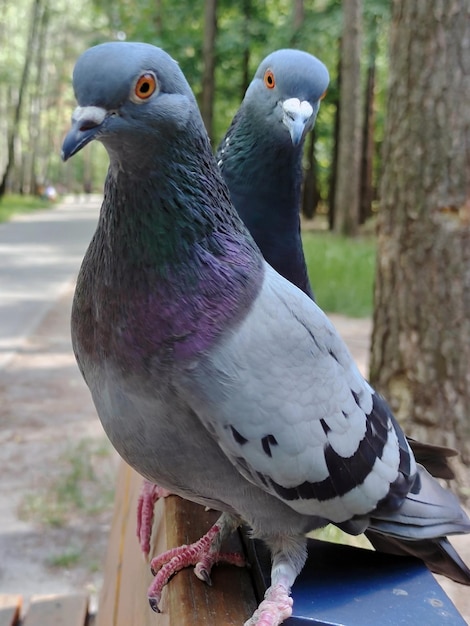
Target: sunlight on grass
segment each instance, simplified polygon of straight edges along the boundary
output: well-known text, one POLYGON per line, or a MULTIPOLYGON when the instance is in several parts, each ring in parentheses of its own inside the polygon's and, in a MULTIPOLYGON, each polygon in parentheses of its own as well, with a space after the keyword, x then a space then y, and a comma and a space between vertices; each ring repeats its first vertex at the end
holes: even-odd
POLYGON ((326 313, 339 313, 353 317, 368 317, 372 315, 373 303, 373 287, 375 264, 376 243, 374 237, 348 238, 342 237, 329 232, 304 232, 302 238, 309 275, 317 303, 326 313))
POLYGON ((357 536, 353 536, 344 532, 335 526, 329 525, 324 528, 309 533, 309 537, 325 541, 346 545, 368 549, 372 549, 371 545, 367 539, 363 534, 357 536))
POLYGON ((46 199, 37 196, 21 195, 14 195, 8 194, 0 199, 0 222, 6 221, 16 214, 24 213, 53 206, 51 202, 46 199))

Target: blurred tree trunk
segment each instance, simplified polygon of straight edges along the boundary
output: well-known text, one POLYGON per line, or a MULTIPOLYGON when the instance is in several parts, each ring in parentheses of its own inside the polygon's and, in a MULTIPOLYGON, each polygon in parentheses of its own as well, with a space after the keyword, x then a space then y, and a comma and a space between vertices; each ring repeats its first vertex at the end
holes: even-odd
POLYGON ((201 106, 201 113, 208 135, 212 140, 213 128, 213 113, 215 89, 215 43, 217 31, 217 0, 205 0, 204 32, 203 39, 203 66, 202 83, 201 106))
POLYGON ((362 224, 372 215, 372 203, 374 195, 373 178, 374 142, 375 111, 374 106, 376 66, 377 44, 377 29, 376 18, 374 18, 368 28, 369 46, 368 63, 366 81, 363 115, 362 134, 362 147, 360 189, 359 214, 359 223, 362 224))
POLYGON ((157 37, 161 37, 163 30, 163 13, 162 0, 155 0, 155 12, 153 15, 153 21, 155 29, 155 33, 157 37))
MULTIPOLYGON (((308 220, 313 218, 320 200, 320 194, 318 186, 317 163, 315 155, 315 143, 316 135, 314 129, 307 138, 305 144, 303 163, 303 184, 301 200, 301 212, 308 220)), ((290 46, 294 48, 298 47, 302 28, 304 23, 305 15, 305 11, 304 0, 295 0, 293 4, 292 31, 290 46)))
POLYGON ((308 219, 313 219, 320 201, 320 194, 318 186, 317 164, 315 153, 316 134, 314 128, 306 139, 306 147, 304 157, 304 174, 302 194, 302 214, 308 219))
MULTIPOLYGON (((31 91, 29 113, 29 127, 30 131, 28 152, 30 161, 26 187, 21 191, 24 193, 36 193, 40 185, 46 185, 44 175, 38 175, 39 161, 41 160, 40 149, 40 145, 41 113, 43 109, 45 86, 45 65, 47 45, 48 40, 47 36, 48 32, 49 12, 48 8, 44 5, 41 9, 38 21, 37 46, 34 55, 34 65, 35 72, 33 86, 31 91)), ((41 167, 42 173, 45 169, 41 167)))
MULTIPOLYGON (((335 111, 333 131, 333 148, 330 171, 328 199, 328 216, 329 230, 333 232, 335 225, 335 217, 336 195, 337 181, 338 159, 339 136, 340 118, 340 111, 338 94, 341 92, 341 60, 339 57, 337 71, 337 85, 336 94, 332 98, 330 95, 330 101, 335 107, 335 111)), ((341 39, 338 47, 341 48, 341 39)))
POLYGON ((252 0, 243 0, 242 6, 243 18, 243 39, 242 62, 242 72, 241 91, 240 95, 242 100, 249 85, 251 80, 249 63, 250 65, 250 25, 252 5, 252 0))
POLYGON ((341 84, 339 98, 339 134, 338 157, 336 175, 336 187, 334 197, 334 228, 336 232, 346 235, 355 235, 359 224, 361 149, 361 76, 360 68, 361 42, 362 0, 343 0, 343 26, 341 42, 341 84))
POLYGON ((31 19, 29 35, 25 50, 25 57, 22 74, 20 80, 17 99, 12 122, 10 126, 9 133, 7 139, 7 155, 5 168, 0 183, 0 200, 5 194, 8 178, 14 164, 15 148, 15 143, 18 135, 21 117, 23 101, 26 91, 27 83, 36 42, 38 26, 42 5, 41 0, 33 0, 31 14, 31 19))
POLYGON ((459 449, 465 462, 470 463, 470 59, 470 5, 467 0, 429 0, 425 2, 394 0, 391 29, 390 74, 387 121, 385 131, 378 240, 374 322, 371 355, 371 381, 388 399, 408 434, 426 441, 453 446, 459 449))
POLYGON ((293 28, 290 46, 294 48, 298 47, 300 38, 301 29, 303 25, 305 17, 305 13, 304 0, 294 0, 293 5, 293 9, 292 28, 293 28))

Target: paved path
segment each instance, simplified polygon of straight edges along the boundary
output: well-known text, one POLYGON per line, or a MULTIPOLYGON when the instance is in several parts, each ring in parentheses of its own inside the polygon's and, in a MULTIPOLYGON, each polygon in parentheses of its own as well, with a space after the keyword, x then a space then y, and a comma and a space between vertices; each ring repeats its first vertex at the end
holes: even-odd
POLYGON ((44 316, 77 273, 82 258, 95 227, 99 202, 95 196, 75 203, 71 200, 54 209, 34 212, 19 216, 9 222, 0 224, 0 367, 7 363, 44 316))
MULTIPOLYGON (((0 464, 2 468, 0 486, 0 593, 19 593, 27 597, 33 594, 63 593, 85 589, 92 594, 101 584, 100 564, 105 551, 111 511, 98 516, 73 514, 63 526, 52 523, 39 524, 34 515, 24 513, 25 504, 45 508, 49 492, 54 492, 65 474, 71 472, 71 461, 85 441, 87 454, 92 446, 104 441, 105 437, 85 385, 78 371, 72 351, 70 337, 70 308, 77 271, 96 224, 100 198, 90 197, 68 201, 52 209, 25 214, 0 225, 0 464), (61 568, 53 564, 55 560, 65 563, 61 568)), ((109 473, 109 485, 114 486, 114 457, 110 454, 101 464, 109 473)))

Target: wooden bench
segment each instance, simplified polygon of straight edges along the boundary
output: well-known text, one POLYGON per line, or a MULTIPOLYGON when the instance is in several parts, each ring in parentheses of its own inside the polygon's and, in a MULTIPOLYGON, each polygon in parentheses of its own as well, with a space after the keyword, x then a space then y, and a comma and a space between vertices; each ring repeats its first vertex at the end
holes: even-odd
POLYGON ((0 594, 0 626, 88 626, 92 617, 88 614, 88 596, 84 594, 78 594, 32 596, 27 607, 23 607, 23 600, 22 595, 0 594), (25 608, 26 614, 22 615, 25 608))
MULTIPOLYGON (((228 549, 247 547, 252 568, 240 568, 222 565, 215 567, 211 573, 213 585, 209 587, 196 578, 192 569, 183 570, 165 587, 160 605, 162 612, 157 614, 151 610, 146 598, 146 591, 152 580, 149 564, 143 559, 136 537, 136 507, 142 479, 123 462, 119 470, 114 514, 104 571, 104 582, 99 604, 96 626, 241 626, 253 612, 269 581, 269 556, 262 546, 242 537, 234 538, 235 544, 228 549)), ((318 625, 373 626, 421 625, 432 626, 465 626, 465 622, 433 576, 421 562, 411 558, 396 557, 358 548, 309 539, 309 558, 293 589, 294 613, 284 626, 318 625)), ((157 501, 154 520, 152 556, 179 545, 197 540, 208 530, 218 514, 173 496, 157 501)))
MULTIPOLYGON (((146 591, 152 580, 149 564, 143 558, 136 536, 136 519, 137 501, 143 479, 122 462, 118 474, 115 509, 104 570, 104 583, 99 603, 97 626, 192 626, 206 624, 221 626, 240 626, 243 622, 242 616, 249 617, 256 607, 256 600, 249 569, 221 565, 214 568, 211 575, 214 586, 210 587, 198 580, 191 569, 181 571, 164 590, 160 607, 162 612, 158 614, 152 611, 146 598, 146 591)), ((156 555, 170 548, 199 539, 217 518, 217 513, 176 497, 172 496, 156 502, 151 556, 156 555)), ((230 549, 241 549, 241 544, 233 544, 230 549)))

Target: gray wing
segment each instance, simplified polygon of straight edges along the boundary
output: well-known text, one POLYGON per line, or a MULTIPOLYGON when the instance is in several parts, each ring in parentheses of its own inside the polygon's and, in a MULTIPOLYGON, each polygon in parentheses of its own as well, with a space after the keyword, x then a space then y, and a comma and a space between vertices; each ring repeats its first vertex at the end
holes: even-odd
POLYGON ((390 497, 391 485, 399 483, 399 499, 409 490, 408 477, 416 471, 413 457, 400 430, 395 424, 387 406, 359 373, 345 345, 325 315, 310 299, 266 265, 265 281, 258 298, 243 321, 227 333, 209 355, 186 371, 182 384, 188 401, 214 436, 225 453, 247 479, 286 502, 300 513, 323 516, 334 522, 341 522, 373 510, 379 501, 390 497))

